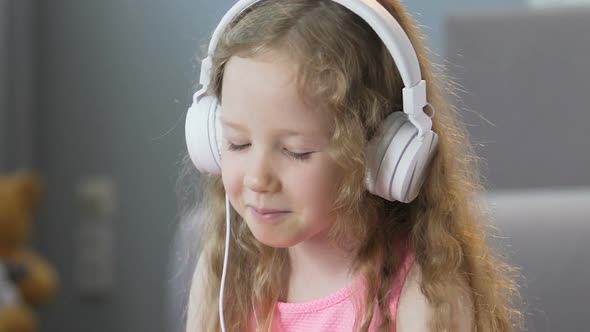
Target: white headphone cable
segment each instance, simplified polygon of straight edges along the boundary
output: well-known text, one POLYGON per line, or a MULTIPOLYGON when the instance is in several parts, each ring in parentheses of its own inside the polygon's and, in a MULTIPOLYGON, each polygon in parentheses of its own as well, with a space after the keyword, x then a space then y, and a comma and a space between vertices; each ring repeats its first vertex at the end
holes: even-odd
POLYGON ((226 211, 226 234, 225 249, 223 267, 221 282, 219 297, 219 315, 221 328, 222 332, 226 332, 224 321, 223 305, 224 295, 224 288, 226 276, 228 261, 229 252, 230 236, 230 207, 229 200, 227 194, 225 195, 226 211))

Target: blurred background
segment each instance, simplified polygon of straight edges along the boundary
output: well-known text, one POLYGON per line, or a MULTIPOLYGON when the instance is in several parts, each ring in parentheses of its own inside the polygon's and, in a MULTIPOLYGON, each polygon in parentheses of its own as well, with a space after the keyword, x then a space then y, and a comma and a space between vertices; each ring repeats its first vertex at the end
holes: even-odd
MULTIPOLYGON (((193 263, 180 253, 186 245, 176 232, 179 221, 175 184, 184 152, 184 116, 198 77, 196 61, 220 17, 235 2, 226 0, 106 0, 100 1, 56 0, 50 1, 0 0, 0 173, 8 176, 21 169, 33 169, 43 178, 45 190, 33 215, 32 248, 56 270, 60 285, 53 298, 39 308, 40 331, 145 331, 182 331, 183 306, 187 295, 187 265, 193 263)), ((590 154, 588 94, 590 90, 590 1, 510 0, 403 1, 424 31, 433 61, 440 63, 459 89, 453 99, 484 163, 482 173, 491 192, 484 197, 504 238, 500 241, 516 265, 523 268, 527 320, 531 331, 585 331, 590 273, 590 228, 587 223, 590 210, 590 154)))

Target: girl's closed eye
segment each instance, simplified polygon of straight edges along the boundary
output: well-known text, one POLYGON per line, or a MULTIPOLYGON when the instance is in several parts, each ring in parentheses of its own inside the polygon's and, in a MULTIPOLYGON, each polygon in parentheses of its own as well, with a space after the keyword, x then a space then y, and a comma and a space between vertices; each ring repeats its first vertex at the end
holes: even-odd
POLYGON ((299 153, 293 152, 287 149, 284 149, 285 153, 292 158, 297 159, 295 160, 300 160, 305 161, 303 160, 308 160, 313 152, 309 152, 299 153))
MULTIPOLYGON (((286 148, 283 148, 284 153, 288 156, 294 159, 299 160, 308 160, 313 152, 295 152, 290 150, 286 148)), ((251 145, 250 143, 244 144, 236 144, 228 141, 228 150, 231 151, 242 151, 249 147, 251 145)))
POLYGON ((251 144, 235 144, 231 142, 228 142, 228 150, 233 151, 240 151, 245 149, 251 144))

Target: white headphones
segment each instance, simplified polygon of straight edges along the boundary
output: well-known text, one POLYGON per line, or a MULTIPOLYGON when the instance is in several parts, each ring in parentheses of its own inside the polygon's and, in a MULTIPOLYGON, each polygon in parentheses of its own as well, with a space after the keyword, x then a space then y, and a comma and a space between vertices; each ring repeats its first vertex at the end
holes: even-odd
MULTIPOLYGON (((431 131, 432 122, 430 117, 424 113, 423 108, 427 105, 426 90, 426 82, 422 80, 418 59, 409 39, 397 21, 376 0, 333 0, 352 11, 365 20, 377 34, 390 52, 403 80, 403 112, 394 112, 386 118, 379 133, 371 141, 368 148, 368 164, 367 189, 372 193, 390 201, 411 202, 417 196, 427 174, 427 168, 435 152, 438 140, 437 134, 431 131)), ((198 170, 217 175, 221 173, 220 154, 222 139, 220 116, 221 108, 216 97, 207 95, 206 92, 211 79, 210 74, 213 55, 221 33, 231 21, 243 11, 260 0, 240 0, 224 15, 214 32, 209 45, 207 57, 202 61, 200 76, 201 89, 194 94, 193 103, 187 113, 185 128, 187 146, 190 157, 198 170)))

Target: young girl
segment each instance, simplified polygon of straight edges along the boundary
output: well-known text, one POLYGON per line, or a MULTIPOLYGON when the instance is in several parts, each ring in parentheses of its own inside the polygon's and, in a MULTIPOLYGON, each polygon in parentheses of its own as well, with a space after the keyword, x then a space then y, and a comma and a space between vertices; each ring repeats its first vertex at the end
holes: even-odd
MULTIPOLYGON (((430 108, 429 117, 419 117, 423 104, 417 106, 411 124, 405 112, 421 93, 407 92, 406 68, 398 63, 381 36, 367 21, 336 0, 260 0, 240 12, 218 36, 209 72, 203 68, 201 76, 211 80, 203 92, 221 106, 217 115, 205 126, 215 144, 205 147, 218 154, 219 175, 204 176, 203 200, 195 209, 203 222, 198 263, 194 274, 187 315, 187 332, 208 331, 299 331, 511 331, 520 324, 520 315, 513 304, 518 292, 511 278, 513 270, 494 256, 486 244, 483 215, 479 209, 477 164, 464 130, 446 102, 440 87, 444 83, 432 73, 422 42, 423 38, 399 0, 355 0, 394 19, 409 38, 417 57, 430 108), (426 137, 424 148, 417 148, 417 164, 408 174, 379 180, 383 153, 388 149, 414 149, 414 143, 404 143, 399 133, 416 124, 419 137, 426 137), (399 132, 382 146, 388 130, 396 126, 399 132), (226 219, 230 215, 231 235, 226 249, 226 219), (230 251, 224 264, 225 249, 230 251)), ((190 126, 187 115, 187 140, 201 131, 190 126)), ((201 156, 189 148, 193 162, 201 156)))

